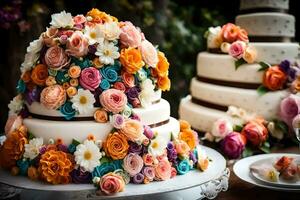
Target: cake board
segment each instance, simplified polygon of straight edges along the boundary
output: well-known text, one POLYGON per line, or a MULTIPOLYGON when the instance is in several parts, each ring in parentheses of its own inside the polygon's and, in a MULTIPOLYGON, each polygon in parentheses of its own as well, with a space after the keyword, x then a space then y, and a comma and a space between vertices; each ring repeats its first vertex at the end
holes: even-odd
POLYGON ((18 176, 11 176, 9 172, 2 170, 0 172, 0 183, 10 186, 12 191, 15 186, 15 192, 20 193, 22 199, 39 199, 38 197, 42 198, 46 200, 47 198, 52 199, 55 194, 56 200, 65 199, 131 199, 140 200, 152 199, 155 197, 159 197, 159 199, 198 199, 207 198, 211 199, 216 197, 219 192, 228 190, 228 182, 230 174, 228 169, 226 167, 226 161, 222 155, 213 149, 207 147, 203 147, 210 159, 212 160, 207 170, 203 172, 197 170, 193 170, 182 176, 177 176, 174 178, 166 181, 152 182, 149 184, 143 184, 139 185, 135 184, 130 184, 126 185, 125 190, 112 196, 97 195, 94 186, 91 184, 78 184, 56 185, 51 185, 36 181, 32 181, 26 177, 18 176))

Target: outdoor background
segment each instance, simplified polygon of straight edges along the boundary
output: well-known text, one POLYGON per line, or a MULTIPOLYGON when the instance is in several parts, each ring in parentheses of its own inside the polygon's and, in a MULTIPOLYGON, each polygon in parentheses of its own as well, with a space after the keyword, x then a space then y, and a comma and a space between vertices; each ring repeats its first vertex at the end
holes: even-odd
MULTIPOLYGON (((238 14, 239 0, 166 0, 69 0, 54 0, 48 1, 44 0, 0 0, 0 91, 0 130, 3 130, 7 115, 8 110, 7 105, 15 94, 15 86, 20 74, 19 68, 23 60, 26 48, 30 42, 39 36, 41 32, 45 31, 51 19, 51 14, 65 10, 74 14, 84 14, 92 8, 95 7, 117 17, 121 21, 129 20, 142 29, 146 36, 153 44, 157 44, 161 50, 165 53, 170 63, 170 77, 172 81, 172 87, 170 91, 163 94, 163 97, 171 103, 172 116, 178 117, 178 106, 181 98, 189 93, 189 85, 190 79, 194 76, 196 68, 196 57, 198 52, 205 50, 205 42, 203 36, 204 33, 209 26, 223 25, 226 22, 234 22, 234 18, 238 14)), ((290 0, 290 13, 294 15, 299 19, 299 13, 296 0, 290 0)), ((296 26, 297 30, 296 40, 300 42, 300 20, 297 20, 296 26)))

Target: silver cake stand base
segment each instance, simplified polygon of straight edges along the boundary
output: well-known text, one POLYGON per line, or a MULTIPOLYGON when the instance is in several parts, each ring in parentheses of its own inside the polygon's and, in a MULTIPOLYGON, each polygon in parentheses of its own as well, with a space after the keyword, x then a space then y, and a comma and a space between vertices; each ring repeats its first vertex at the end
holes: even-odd
POLYGON ((32 181, 26 177, 16 176, 12 176, 7 172, 3 170, 0 170, 0 183, 5 184, 7 188, 0 188, 0 199, 10 198, 14 194, 19 194, 21 199, 29 200, 37 199, 50 200, 57 200, 76 199, 80 200, 87 199, 105 199, 148 200, 156 198, 162 200, 168 199, 181 200, 189 200, 206 198, 211 199, 215 198, 221 191, 226 191, 228 188, 228 182, 230 174, 229 170, 226 166, 226 162, 223 156, 213 149, 203 146, 208 156, 212 161, 209 167, 204 173, 197 170, 193 170, 184 175, 165 181, 157 182, 152 182, 146 185, 142 184, 141 185, 131 184, 126 185, 125 190, 112 196, 105 196, 96 192, 94 187, 90 184, 51 185, 39 182, 32 181))

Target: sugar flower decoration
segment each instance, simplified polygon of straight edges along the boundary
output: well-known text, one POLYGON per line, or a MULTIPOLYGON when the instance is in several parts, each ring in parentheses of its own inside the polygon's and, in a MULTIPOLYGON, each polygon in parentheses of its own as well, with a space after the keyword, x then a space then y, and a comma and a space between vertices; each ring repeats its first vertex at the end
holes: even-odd
POLYGON ((51 15, 52 21, 50 22, 50 26, 51 25, 56 28, 60 28, 71 27, 75 24, 74 23, 71 13, 67 13, 64 11, 62 11, 62 12, 54 14, 51 15))
POLYGON ((35 64, 39 58, 40 57, 39 53, 43 46, 43 41, 41 37, 40 38, 31 42, 27 48, 27 53, 25 54, 25 58, 23 63, 21 65, 21 72, 24 73, 27 71, 31 70, 32 68, 35 64))
POLYGON ((102 32, 99 24, 94 25, 96 26, 86 26, 84 31, 84 35, 88 40, 89 45, 92 45, 96 43, 103 43, 104 39, 103 32, 102 32))
POLYGON ((94 168, 99 165, 100 165, 100 160, 102 156, 102 155, 99 148, 98 147, 94 142, 89 140, 85 140, 83 144, 80 144, 76 147, 76 151, 74 153, 76 164, 77 164, 84 168, 86 171, 93 172, 94 168))
POLYGON ((71 100, 73 103, 73 108, 79 112, 81 114, 87 113, 91 111, 93 108, 93 104, 95 103, 95 99, 94 96, 89 90, 79 89, 77 93, 71 100))
POLYGON ((158 136, 158 137, 154 138, 156 139, 151 140, 151 142, 148 148, 149 153, 153 155, 154 156, 160 156, 164 154, 165 152, 166 146, 167 148, 168 141, 167 141, 163 138, 158 136))
POLYGON ((97 50, 95 54, 98 56, 99 56, 99 61, 104 64, 108 65, 109 64, 114 64, 114 59, 116 59, 120 57, 120 55, 118 51, 118 47, 115 46, 114 43, 111 43, 106 41, 103 43, 98 45, 97 50))
POLYGON ((108 22, 101 25, 101 30, 103 34, 105 39, 110 41, 114 40, 119 39, 119 34, 120 36, 121 31, 117 23, 115 22, 108 22))
POLYGON ((154 89, 155 87, 150 79, 147 79, 140 84, 141 91, 139 95, 139 98, 141 102, 142 107, 146 107, 150 106, 155 95, 154 89))
POLYGON ((40 148, 43 144, 43 138, 32 138, 34 139, 30 140, 28 144, 25 144, 25 152, 23 156, 25 157, 23 158, 30 158, 28 159, 32 160, 37 156, 38 156, 40 151, 39 150, 40 148))
POLYGON ((17 114, 23 109, 23 105, 24 103, 21 95, 18 95, 14 97, 13 100, 11 100, 8 106, 9 110, 9 115, 16 114, 17 114))

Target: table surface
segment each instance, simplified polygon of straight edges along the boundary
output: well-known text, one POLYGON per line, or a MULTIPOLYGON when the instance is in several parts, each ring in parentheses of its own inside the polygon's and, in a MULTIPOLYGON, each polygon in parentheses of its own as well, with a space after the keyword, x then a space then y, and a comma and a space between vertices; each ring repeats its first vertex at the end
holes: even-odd
MULTIPOLYGON (((295 193, 276 191, 271 190, 255 186, 251 184, 245 182, 238 178, 234 173, 232 169, 233 168, 233 164, 228 164, 228 166, 231 172, 228 191, 224 192, 221 192, 216 199, 219 200, 242 200, 240 199, 247 200, 265 200, 269 199, 276 200, 299 200, 300 198, 300 193, 295 193)), ((291 147, 283 150, 274 151, 274 153, 296 153, 300 154, 300 152, 299 148, 295 147, 291 147)))

